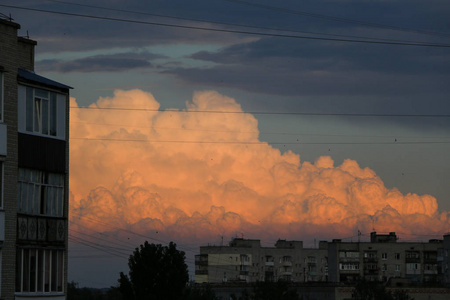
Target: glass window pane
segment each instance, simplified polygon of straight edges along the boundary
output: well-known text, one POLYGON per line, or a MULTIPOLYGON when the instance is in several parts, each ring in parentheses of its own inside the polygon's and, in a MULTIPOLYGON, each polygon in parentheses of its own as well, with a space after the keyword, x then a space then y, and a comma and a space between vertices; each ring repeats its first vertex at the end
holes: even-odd
POLYGON ((38 214, 39 212, 40 202, 41 194, 41 190, 39 185, 35 185, 34 188, 34 195, 33 208, 32 213, 34 214, 38 214))
POLYGON ((57 126, 57 109, 56 105, 57 105, 56 99, 56 95, 55 93, 51 93, 50 102, 50 135, 55 136, 56 136, 57 126))
POLYGON ((38 251, 38 258, 37 277, 37 290, 38 292, 42 292, 43 290, 43 286, 44 268, 44 251, 46 250, 40 249, 36 251, 38 251))
POLYGON ((58 251, 58 272, 57 276, 58 280, 57 291, 62 292, 63 290, 63 260, 64 262, 63 255, 63 251, 58 251))
POLYGON ((34 210, 32 210, 33 205, 33 201, 34 185, 32 184, 28 184, 27 191, 27 208, 26 212, 29 213, 30 213, 34 210))
POLYGON ((3 73, 0 72, 0 121, 3 120, 3 86, 4 82, 3 77, 3 73))
POLYGON ((48 199, 47 191, 48 187, 46 186, 41 186, 41 192, 40 203, 39 214, 46 214, 46 208, 48 199))
POLYGON ((29 260, 29 250, 27 249, 23 249, 23 268, 22 287, 22 291, 27 292, 30 290, 30 279, 29 260))
POLYGON ((34 101, 34 131, 37 132, 41 132, 42 117, 41 106, 41 99, 39 98, 35 98, 34 101))
POLYGON ((64 201, 64 190, 63 188, 59 188, 57 189, 58 195, 57 199, 58 200, 54 201, 58 203, 60 208, 59 215, 60 216, 62 216, 62 209, 64 201))
POLYGON ((42 129, 41 133, 44 134, 48 135, 49 131, 49 105, 48 100, 44 100, 43 98, 42 103, 42 129))
POLYGON ((34 99, 33 93, 33 89, 29 87, 27 87, 26 90, 26 130, 29 131, 33 131, 33 116, 34 104, 33 97, 34 99))
POLYGON ((37 273, 36 266, 37 268, 36 253, 36 249, 30 249, 30 290, 31 292, 35 292, 36 290, 36 278, 37 273))
POLYGON ((59 188, 58 190, 61 195, 59 198, 60 200, 58 202, 58 216, 62 217, 63 216, 64 200, 64 190, 63 188, 59 188))
POLYGON ((51 250, 45 250, 45 261, 44 266, 45 264, 44 277, 44 290, 45 292, 49 292, 50 290, 50 278, 51 260, 51 250))
POLYGON ((20 182, 18 182, 17 193, 17 204, 18 210, 19 212, 23 212, 23 203, 22 194, 23 196, 22 189, 22 183, 20 182))
POLYGON ((51 291, 57 291, 57 271, 58 267, 57 250, 52 250, 51 275, 51 291))
POLYGON ((49 92, 45 90, 39 89, 35 89, 35 95, 36 97, 48 99, 49 97, 49 92))
POLYGON ((22 258, 23 250, 19 250, 17 253, 16 258, 16 270, 17 268, 16 277, 16 290, 17 292, 21 292, 22 290, 22 281, 23 275, 22 258))

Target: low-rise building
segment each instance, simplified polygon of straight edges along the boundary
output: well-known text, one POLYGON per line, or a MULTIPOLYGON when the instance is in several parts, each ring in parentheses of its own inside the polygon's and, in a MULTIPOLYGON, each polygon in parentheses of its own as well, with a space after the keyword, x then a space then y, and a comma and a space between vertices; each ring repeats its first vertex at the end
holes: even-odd
POLYGON ((434 239, 427 242, 399 242, 396 235, 393 231, 387 235, 380 235, 372 231, 370 242, 343 242, 340 240, 333 240, 328 246, 329 268, 329 282, 352 282, 361 279, 376 281, 386 281, 404 279, 408 282, 417 283, 438 283, 442 274, 438 267, 438 253, 443 247, 443 241, 434 239))
POLYGON ((236 238, 231 241, 228 246, 200 246, 200 254, 195 256, 195 283, 217 283, 271 281, 284 280, 297 283, 314 282, 346 283, 350 284, 361 279, 386 282, 394 286, 416 284, 439 285, 450 285, 450 234, 445 235, 443 240, 439 239, 432 239, 427 242, 399 242, 395 231, 388 234, 378 234, 372 231, 370 241, 346 242, 336 239, 331 242, 321 241, 318 248, 303 248, 303 241, 294 241, 278 240, 274 247, 262 247, 259 240, 236 238))
POLYGON ((195 256, 195 279, 196 283, 245 282, 270 281, 277 281, 280 279, 295 282, 318 282, 327 280, 327 242, 319 242, 319 248, 303 248, 303 241, 294 241, 278 240, 274 247, 262 247, 260 241, 240 238, 235 238, 230 242, 228 246, 204 246, 200 247, 200 254, 195 256))

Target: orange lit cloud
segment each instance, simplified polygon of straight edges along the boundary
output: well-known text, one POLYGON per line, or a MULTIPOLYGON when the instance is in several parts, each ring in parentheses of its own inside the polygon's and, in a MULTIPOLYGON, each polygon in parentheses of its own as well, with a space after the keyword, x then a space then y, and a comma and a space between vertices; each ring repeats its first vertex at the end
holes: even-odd
MULTIPOLYGON (((118 91, 110 98, 101 98, 88 109, 72 108, 71 113, 70 175, 71 203, 71 226, 98 231, 112 230, 112 224, 117 228, 125 228, 141 234, 160 232, 173 239, 209 241, 220 235, 229 237, 243 233, 246 237, 266 239, 286 238, 299 240, 313 236, 353 236, 357 229, 368 233, 374 226, 380 232, 397 231, 407 233, 440 234, 449 228, 448 212, 439 212, 436 199, 430 195, 402 194, 396 189, 388 189, 372 169, 360 167, 356 161, 348 159, 336 167, 331 157, 319 157, 314 163, 301 161, 299 155, 288 151, 283 153, 258 139, 258 123, 254 116, 244 112, 235 100, 212 91, 197 92, 184 110, 158 111, 160 105, 151 94, 138 90, 118 91), (226 113, 205 113, 205 111, 220 111, 226 113)), ((78 106, 73 98, 71 106, 78 106)))

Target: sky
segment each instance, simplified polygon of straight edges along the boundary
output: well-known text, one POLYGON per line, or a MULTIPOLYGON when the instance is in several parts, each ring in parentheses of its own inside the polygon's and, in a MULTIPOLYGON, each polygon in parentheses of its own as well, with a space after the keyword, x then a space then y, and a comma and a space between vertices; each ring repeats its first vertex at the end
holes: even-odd
POLYGON ((0 12, 22 25, 19 34, 37 41, 35 64, 36 73, 71 86, 69 278, 85 286, 104 287, 116 284, 119 271, 127 271, 127 258, 134 248, 145 241, 166 244, 172 240, 185 252, 190 270, 200 245, 225 244, 235 237, 261 239, 262 245, 273 245, 277 239, 300 240, 312 248, 317 241, 338 238, 348 241, 367 238, 371 231, 382 233, 395 231, 402 241, 436 239, 450 231, 450 189, 447 182, 450 169, 450 4, 447 0, 343 1, 197 0, 190 1, 82 0, 52 1, 4 0, 0 6, 0 12))

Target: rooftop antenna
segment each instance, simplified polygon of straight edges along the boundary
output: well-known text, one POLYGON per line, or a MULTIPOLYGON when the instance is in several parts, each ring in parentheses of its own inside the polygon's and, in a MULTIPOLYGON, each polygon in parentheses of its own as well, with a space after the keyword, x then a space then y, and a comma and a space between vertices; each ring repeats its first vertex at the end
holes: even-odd
POLYGON ((10 20, 8 21, 13 21, 13 19, 10 13, 9 16, 2 13, 0 13, 0 18, 10 20))

